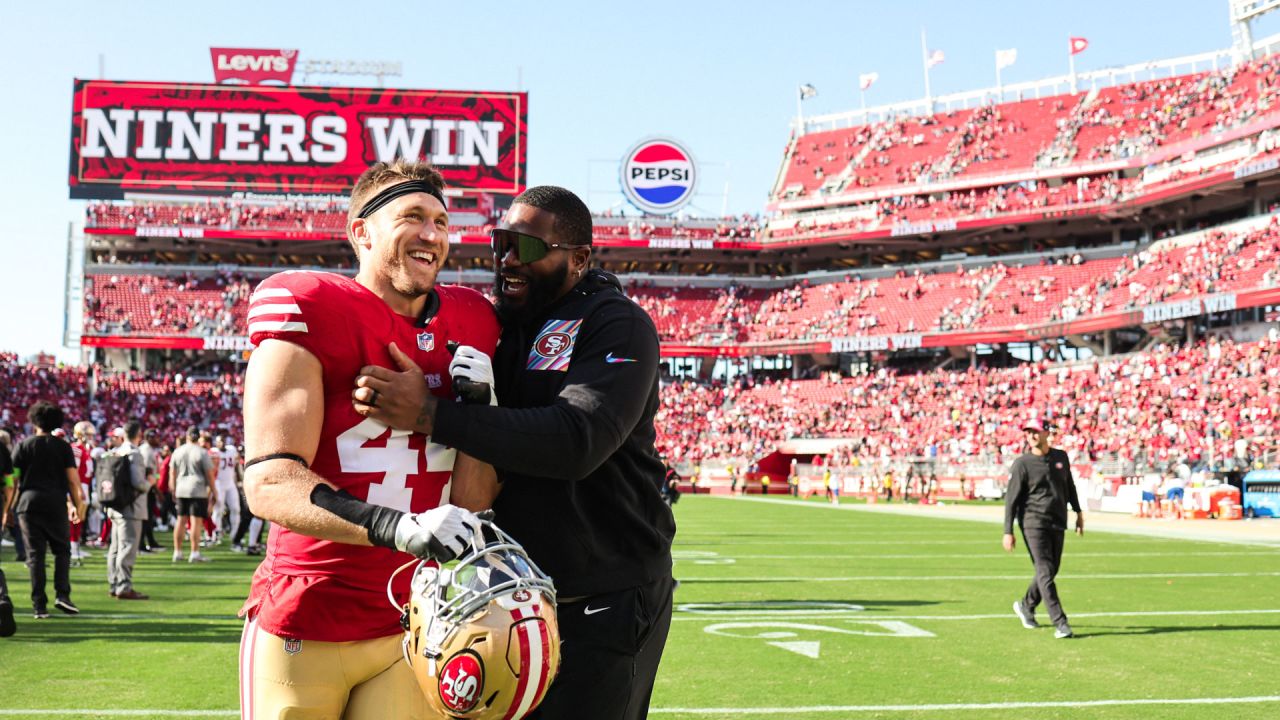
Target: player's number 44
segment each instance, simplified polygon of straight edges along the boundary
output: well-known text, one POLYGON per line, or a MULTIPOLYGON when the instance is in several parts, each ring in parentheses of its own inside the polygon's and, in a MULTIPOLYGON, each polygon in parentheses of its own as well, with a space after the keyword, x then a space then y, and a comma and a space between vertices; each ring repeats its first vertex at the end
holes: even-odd
MULTIPOLYGON (((369 483, 367 502, 411 513, 412 489, 408 487, 408 476, 420 474, 421 460, 425 452, 425 472, 447 472, 453 469, 456 450, 428 441, 423 449, 409 448, 410 431, 394 430, 372 418, 365 418, 362 422, 340 434, 336 440, 341 469, 345 473, 379 473, 383 475, 381 482, 369 483), (382 437, 390 432, 384 447, 366 447, 369 442, 382 437)), ((450 486, 446 482, 439 499, 439 505, 448 502, 450 486)))

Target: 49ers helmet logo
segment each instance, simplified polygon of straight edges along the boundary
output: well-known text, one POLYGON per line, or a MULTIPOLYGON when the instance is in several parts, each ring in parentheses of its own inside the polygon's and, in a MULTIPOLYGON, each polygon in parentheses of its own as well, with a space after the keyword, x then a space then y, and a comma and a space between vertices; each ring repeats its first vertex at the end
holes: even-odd
POLYGON ((466 713, 475 708, 480 699, 480 692, 484 685, 484 669, 479 657, 470 651, 465 651, 456 655, 447 662, 440 674, 439 687, 440 696, 446 708, 458 713, 466 713))
POLYGON ((571 338, 567 333, 559 332, 552 332, 544 335, 538 338, 535 348, 536 352, 544 357, 550 358, 558 356, 571 346, 571 338))

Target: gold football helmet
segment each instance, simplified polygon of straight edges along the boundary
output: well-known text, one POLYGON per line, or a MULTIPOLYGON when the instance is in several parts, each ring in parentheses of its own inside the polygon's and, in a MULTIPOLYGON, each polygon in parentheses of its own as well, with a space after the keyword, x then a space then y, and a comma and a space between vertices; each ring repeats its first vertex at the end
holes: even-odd
POLYGON ((403 652, 432 708, 444 717, 469 720, 519 720, 538 706, 559 669, 560 655, 555 590, 551 580, 532 562, 519 544, 490 522, 484 521, 472 547, 447 568, 420 562, 412 577, 403 652))

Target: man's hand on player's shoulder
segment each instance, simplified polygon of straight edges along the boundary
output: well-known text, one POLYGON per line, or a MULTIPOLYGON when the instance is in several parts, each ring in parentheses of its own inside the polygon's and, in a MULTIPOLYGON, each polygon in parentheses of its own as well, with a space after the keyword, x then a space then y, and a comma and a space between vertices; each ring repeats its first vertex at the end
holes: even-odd
POLYGON ((399 367, 399 371, 372 365, 361 368, 352 393, 353 405, 358 413, 396 429, 415 431, 429 436, 433 430, 433 419, 437 400, 430 394, 426 379, 420 367, 393 343, 389 347, 390 354, 399 367))

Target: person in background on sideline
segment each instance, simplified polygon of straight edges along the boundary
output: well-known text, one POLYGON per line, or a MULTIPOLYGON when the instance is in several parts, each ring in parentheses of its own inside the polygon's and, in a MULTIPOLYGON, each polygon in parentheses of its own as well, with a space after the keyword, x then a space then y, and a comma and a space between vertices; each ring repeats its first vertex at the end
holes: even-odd
MULTIPOLYGON (((76 423, 73 429, 74 440, 71 445, 77 465, 77 471, 81 482, 82 496, 87 502, 91 496, 92 474, 92 460, 91 455, 97 430, 91 422, 82 420, 76 423)), ((92 555, 85 548, 88 544, 89 523, 87 517, 81 517, 80 522, 71 524, 71 551, 73 567, 79 566, 83 561, 92 555)))
POLYGON ((13 465, 17 472, 17 515, 27 551, 27 564, 30 576, 33 614, 36 619, 49 618, 46 584, 45 554, 50 550, 54 557, 55 607, 67 614, 78 614, 79 609, 71 602, 69 522, 77 522, 87 511, 73 453, 66 441, 51 434, 61 427, 65 419, 62 409, 48 402, 41 401, 31 405, 27 417, 35 429, 35 434, 18 445, 13 454, 13 465))
POLYGON ((196 563, 208 561, 199 550, 202 522, 208 515, 213 505, 213 487, 216 469, 209 454, 198 442, 201 436, 195 427, 188 429, 185 437, 186 442, 174 451, 169 462, 169 476, 176 502, 177 520, 174 527, 173 562, 183 561, 184 532, 189 530, 191 554, 189 562, 196 563))
POLYGON ((142 427, 137 421, 131 421, 123 428, 116 428, 111 435, 118 444, 110 453, 128 457, 134 488, 136 495, 131 504, 119 510, 108 508, 106 513, 112 524, 107 559, 108 580, 111 596, 124 600, 145 600, 150 598, 133 587, 133 572, 139 547, 142 522, 146 515, 147 493, 151 484, 148 478, 148 466, 138 447, 142 440, 142 427))
POLYGON ((1050 428, 1043 420, 1031 420, 1022 429, 1029 450, 1015 460, 1010 472, 1004 523, 1003 548, 1010 553, 1016 545, 1012 526, 1016 517, 1035 570, 1035 576, 1022 599, 1013 603, 1013 610, 1027 629, 1038 627, 1034 614, 1037 606, 1043 601, 1056 628, 1055 637, 1061 639, 1073 637, 1073 633, 1059 599, 1055 579, 1060 566, 1067 526, 1068 504, 1076 513, 1075 532, 1083 536, 1084 521, 1066 451, 1050 447, 1048 440, 1050 428))
POLYGON ((152 554, 164 547, 156 540, 154 531, 159 517, 157 507, 157 493, 155 486, 158 481, 160 459, 154 432, 148 429, 143 435, 143 441, 138 449, 146 468, 146 478, 151 487, 146 491, 145 515, 142 519, 141 545, 140 552, 152 554))
MULTIPOLYGON (((8 514, 7 510, 12 501, 13 490, 10 479, 13 469, 11 455, 9 448, 10 438, 6 431, 0 430, 0 537, 2 537, 7 523, 8 514)), ((16 631, 12 602, 9 597, 6 578, 1 566, 0 569, 0 637, 8 637, 13 635, 16 631)))

